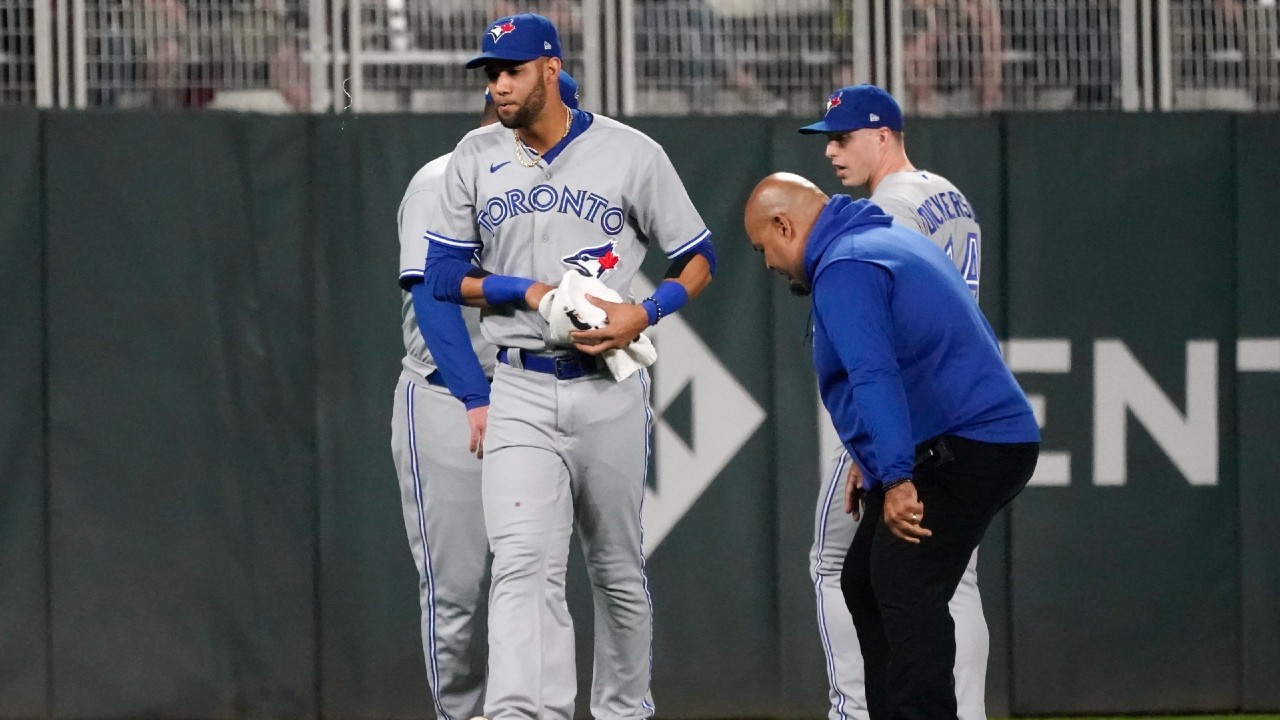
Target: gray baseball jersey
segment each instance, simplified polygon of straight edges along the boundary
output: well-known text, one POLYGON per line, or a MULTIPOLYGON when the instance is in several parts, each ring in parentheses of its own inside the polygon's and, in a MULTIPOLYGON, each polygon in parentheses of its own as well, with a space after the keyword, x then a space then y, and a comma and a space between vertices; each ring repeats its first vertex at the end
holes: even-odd
MULTIPOLYGON (((402 285, 406 279, 421 278, 429 245, 424 233, 432 225, 431 214, 437 212, 445 171, 452 154, 446 154, 426 164, 413 177, 400 204, 397 218, 400 244, 400 278, 402 285)), ((401 308, 403 341, 406 352, 402 362, 404 368, 426 379, 437 367, 421 335, 410 294, 403 291, 401 308)), ((496 349, 484 339, 480 331, 480 312, 476 309, 463 307, 462 311, 471 337, 473 348, 488 376, 492 376, 496 349)))
POLYGON ((932 240, 948 254, 976 297, 979 293, 981 246, 981 232, 974 209, 961 192, 946 178, 927 171, 916 170, 893 173, 881 180, 870 199, 895 217, 897 221, 912 227, 932 240))
MULTIPOLYGON (((421 635, 429 685, 437 718, 461 720, 481 713, 487 662, 485 611, 489 545, 484 528, 481 489, 481 461, 469 452, 470 428, 464 406, 443 387, 428 381, 437 364, 423 342, 409 292, 403 292, 401 312, 405 353, 393 405, 391 445, 400 487, 405 528, 419 578, 421 635)), ((401 282, 421 277, 428 247, 424 234, 436 209, 448 154, 427 164, 413 176, 398 210, 401 282)), ((462 308, 475 352, 491 376, 496 350, 480 337, 478 309, 462 308)))
MULTIPOLYGON (((671 258, 707 239, 710 234, 662 148, 645 135, 615 120, 597 115, 589 127, 570 142, 551 164, 540 161, 536 167, 524 167, 514 152, 514 132, 497 124, 471 132, 458 144, 447 169, 439 222, 431 231, 433 241, 478 251, 481 266, 492 273, 525 277, 555 285, 569 268, 595 276, 626 299, 650 241, 671 258)), ((548 350, 547 323, 536 311, 505 308, 487 312, 482 326, 487 339, 496 345, 538 351, 548 350)))
MULTIPOLYGON (((815 513, 815 532, 809 567, 816 594, 819 627, 829 680, 829 720, 865 720, 870 716, 866 707, 863 660, 851 616, 845 610, 840 581, 845 556, 859 523, 843 511, 844 484, 851 458, 843 446, 837 443, 824 462, 825 474, 815 513)), ((888 174, 869 198, 901 223, 927 236, 949 255, 976 297, 979 291, 981 234, 972 206, 953 184, 939 175, 919 170, 888 174)), ((990 640, 977 584, 976 549, 949 604, 956 633, 956 655, 953 669, 959 720, 985 720, 985 683, 990 640)))
MULTIPOLYGON (((651 718, 652 612, 644 569, 641 522, 651 418, 646 371, 619 382, 600 374, 569 380, 525 368, 520 353, 508 353, 494 374, 482 479, 485 523, 493 553, 486 716, 494 718, 572 718, 574 697, 573 630, 563 595, 570 529, 578 528, 595 598, 595 656, 591 708, 593 718, 651 718)), ((556 155, 525 164, 536 155, 527 146, 517 155, 514 131, 495 125, 469 133, 458 145, 447 168, 437 223, 428 234, 432 242, 476 253, 484 270, 557 284, 569 268, 596 277, 626 299, 650 243, 675 258, 711 236, 661 146, 639 132, 609 118, 576 113, 573 130, 556 155)), ((537 312, 505 307, 484 312, 481 329, 495 345, 540 353, 553 352, 547 323, 537 312)))

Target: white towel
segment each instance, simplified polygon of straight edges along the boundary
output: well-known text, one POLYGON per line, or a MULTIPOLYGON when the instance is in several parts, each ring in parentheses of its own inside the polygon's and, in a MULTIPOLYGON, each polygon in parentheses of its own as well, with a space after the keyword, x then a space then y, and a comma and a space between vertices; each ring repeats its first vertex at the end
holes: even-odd
MULTIPOLYGON (((539 313, 549 322, 551 342, 563 346, 574 346, 570 333, 604 326, 606 312, 585 299, 586 294, 611 302, 622 302, 621 296, 597 278, 583 275, 575 270, 568 270, 559 286, 545 295, 539 305, 539 313)), ((606 350, 601 356, 617 382, 623 380, 642 368, 652 365, 657 359, 656 349, 648 336, 643 333, 625 348, 606 350)))

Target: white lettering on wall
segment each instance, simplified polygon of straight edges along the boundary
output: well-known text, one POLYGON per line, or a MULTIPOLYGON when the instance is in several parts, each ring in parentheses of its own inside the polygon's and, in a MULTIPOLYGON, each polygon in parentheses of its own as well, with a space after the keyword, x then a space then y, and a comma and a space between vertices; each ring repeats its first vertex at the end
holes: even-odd
POLYGON ((1217 343, 1211 340, 1188 341, 1186 349, 1186 411, 1181 412, 1142 366, 1122 341, 1117 339, 1098 339, 1094 345, 1094 484, 1104 486, 1125 485, 1128 478, 1127 414, 1131 412, 1192 486, 1212 486, 1218 484, 1218 448, 1217 343))
MULTIPOLYGON (((1014 373, 1032 374, 1065 374, 1071 371, 1071 349, 1068 339, 1011 339, 1004 343, 1005 361, 1014 373)), ((1066 486, 1070 484, 1070 451, 1047 451, 1042 448, 1035 471, 1029 483, 1036 486, 1066 486)), ((1039 428, 1044 429, 1047 421, 1047 400, 1043 394, 1027 394, 1039 428)))

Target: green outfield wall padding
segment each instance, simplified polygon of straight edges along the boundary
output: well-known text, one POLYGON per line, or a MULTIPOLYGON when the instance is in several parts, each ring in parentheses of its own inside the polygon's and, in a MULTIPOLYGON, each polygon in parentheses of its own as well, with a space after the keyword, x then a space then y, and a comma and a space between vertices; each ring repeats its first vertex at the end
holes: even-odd
POLYGON ((1239 456, 1239 489, 1242 665, 1241 700, 1244 709, 1266 710, 1280 705, 1280 599, 1280 528, 1274 519, 1280 505, 1280 446, 1275 441, 1275 430, 1280 427, 1280 349, 1275 342, 1280 336, 1280 303, 1277 299, 1277 279, 1280 275, 1280 252, 1274 224, 1275 171, 1280 152, 1280 120, 1273 116, 1241 116, 1236 121, 1238 244, 1235 251, 1239 272, 1237 303, 1239 337, 1255 343, 1260 338, 1271 338, 1272 345, 1262 347, 1263 359, 1271 359, 1261 367, 1242 357, 1253 369, 1240 372, 1236 394, 1239 411, 1235 435, 1239 456))
POLYGON ((418 625, 418 580, 406 540, 390 443, 392 402, 403 353, 400 336, 396 210, 411 176, 426 162, 450 150, 469 126, 461 117, 447 123, 433 117, 314 118, 314 145, 310 170, 317 229, 316 353, 322 562, 320 575, 322 700, 324 718, 408 718, 425 716, 431 706, 418 625))
POLYGON ((314 427, 310 223, 306 183, 307 119, 195 115, 51 113, 46 116, 49 283, 49 380, 54 714, 58 717, 230 718, 243 716, 310 717, 315 714, 314 427))
MULTIPOLYGON (((752 253, 743 232, 741 209, 755 182, 770 170, 767 152, 742 154, 742 148, 769 148, 769 126, 754 118, 723 118, 714 133, 692 133, 683 119, 638 119, 635 125, 663 145, 714 237, 720 269, 706 294, 678 315, 658 325, 655 341, 661 358, 653 370, 655 423, 653 496, 646 499, 664 517, 677 509, 681 486, 706 488, 657 547, 648 563, 655 618, 654 698, 661 716, 693 718, 723 716, 747 707, 760 714, 783 712, 779 704, 776 547, 772 430, 770 288, 775 280, 752 253), (681 393, 688 393, 689 404, 678 401, 681 393), (691 429, 690 437, 682 436, 681 425, 691 429)), ((645 262, 648 278, 659 281, 669 264, 655 246, 645 262)), ((651 522, 645 533, 651 535, 659 529, 651 522)))
POLYGON ((1071 453, 1069 486, 1031 488, 1012 507, 1013 712, 1017 713, 1186 711, 1237 708, 1240 662, 1237 494, 1234 449, 1223 431, 1234 411, 1232 368, 1223 366, 1235 324, 1233 118, 1223 115, 1013 116, 1006 121, 1008 189, 1008 336, 1018 338, 1060 338, 1070 343, 1069 372, 1020 375, 1028 392, 1045 396, 1044 451, 1071 453), (1139 418, 1143 416, 1192 469, 1178 468, 1139 418))
POLYGON ((44 289, 41 166, 41 115, 29 109, 0 109, 0 216, 0 374, 0 718, 41 717, 47 715, 48 626, 47 545, 44 429, 45 425, 43 294, 44 289))
MULTIPOLYGON (((406 542, 390 445, 391 407, 401 359, 396 211, 410 177, 476 125, 479 107, 453 115, 291 116, 8 111, 0 113, 0 304, 0 599, 0 718, 211 720, 260 717, 341 720, 415 720, 434 717, 420 639, 416 574, 406 542)), ((905 139, 915 166, 947 176, 971 199, 984 228, 981 305, 1044 420, 1042 474, 993 525, 980 550, 980 580, 991 638, 987 707, 989 715, 1278 710, 1277 532, 1268 518, 1277 501, 1280 320, 1270 178, 1280 158, 1276 118, 1215 114, 1073 114, 909 121, 905 139)), ((757 180, 775 169, 803 173, 830 193, 840 192, 820 137, 796 135, 797 118, 638 118, 632 123, 663 145, 715 239, 720 271, 704 295, 652 331, 661 358, 649 375, 654 422, 646 512, 647 565, 655 619, 653 695, 661 718, 825 716, 827 680, 809 567, 825 422, 810 361, 808 304, 765 267, 743 234, 741 208, 757 180)), ((578 718, 589 718, 593 602, 580 551, 572 551, 567 595, 577 628, 578 718)), ((668 261, 654 248, 641 268, 649 283, 661 280, 668 261)))

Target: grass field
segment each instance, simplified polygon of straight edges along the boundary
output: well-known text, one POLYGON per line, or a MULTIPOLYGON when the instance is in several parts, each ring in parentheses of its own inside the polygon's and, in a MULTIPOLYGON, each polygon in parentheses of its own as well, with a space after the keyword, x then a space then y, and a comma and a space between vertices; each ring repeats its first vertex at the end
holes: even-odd
POLYGON ((1136 720, 1140 718, 1144 720, 1272 720, 1280 720, 1280 715, 1276 714, 1258 715, 1259 714, 1247 715, 1137 715, 1115 716, 1079 716, 1055 718, 1041 717, 1035 717, 1034 720, 1136 720))

